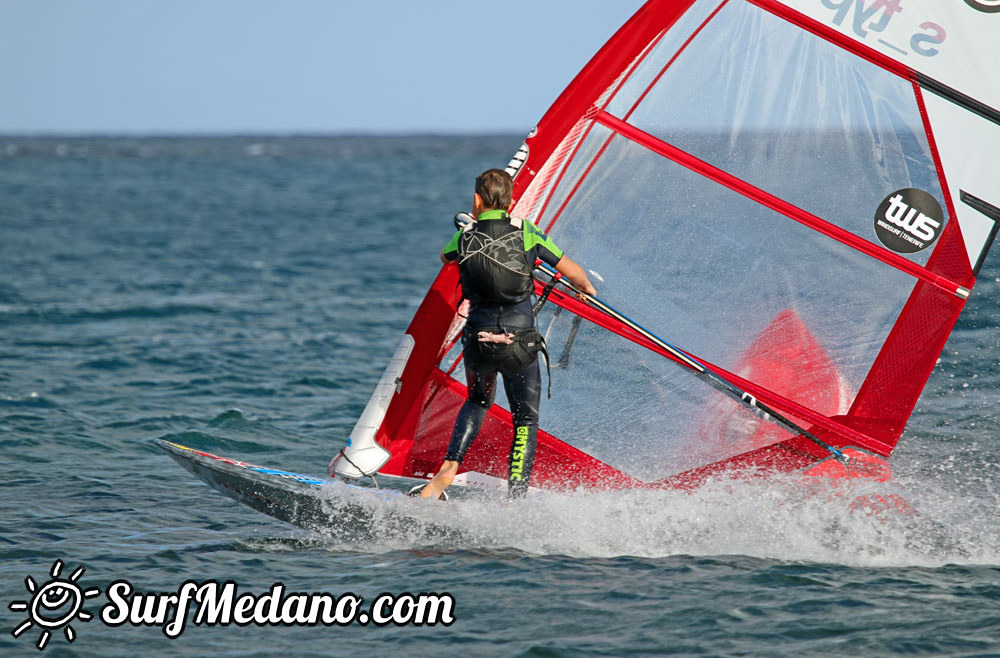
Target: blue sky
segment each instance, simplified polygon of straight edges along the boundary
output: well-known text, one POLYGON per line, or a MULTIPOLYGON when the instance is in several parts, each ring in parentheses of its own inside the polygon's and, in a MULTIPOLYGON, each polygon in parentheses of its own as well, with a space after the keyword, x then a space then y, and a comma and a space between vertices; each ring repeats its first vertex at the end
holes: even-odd
POLYGON ((627 18, 642 5, 642 0, 506 0, 502 2, 467 0, 0 0, 0 133, 73 134, 428 132, 527 132, 576 73, 627 18))

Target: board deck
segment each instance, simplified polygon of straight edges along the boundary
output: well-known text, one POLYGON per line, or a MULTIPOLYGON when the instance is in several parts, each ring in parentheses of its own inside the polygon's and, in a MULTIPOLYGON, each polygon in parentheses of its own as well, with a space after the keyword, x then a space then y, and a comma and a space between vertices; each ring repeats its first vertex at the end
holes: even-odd
POLYGON ((454 533, 454 529, 426 517, 427 510, 422 501, 408 499, 406 493, 411 487, 425 481, 392 476, 378 476, 379 488, 342 482, 259 466, 197 450, 157 438, 154 443, 188 471, 220 493, 258 511, 291 524, 343 540, 363 541, 413 535, 415 526, 434 535, 448 536, 454 533))

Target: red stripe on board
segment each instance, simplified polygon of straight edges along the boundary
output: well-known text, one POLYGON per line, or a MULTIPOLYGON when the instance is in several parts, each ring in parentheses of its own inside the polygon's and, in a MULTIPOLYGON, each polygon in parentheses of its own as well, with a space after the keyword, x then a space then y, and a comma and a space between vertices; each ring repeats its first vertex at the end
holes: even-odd
POLYGON ((597 116, 597 121, 634 142, 746 197, 852 248, 908 274, 932 284, 955 295, 961 286, 948 278, 937 274, 869 241, 859 238, 852 233, 744 181, 607 113, 602 113, 597 116))

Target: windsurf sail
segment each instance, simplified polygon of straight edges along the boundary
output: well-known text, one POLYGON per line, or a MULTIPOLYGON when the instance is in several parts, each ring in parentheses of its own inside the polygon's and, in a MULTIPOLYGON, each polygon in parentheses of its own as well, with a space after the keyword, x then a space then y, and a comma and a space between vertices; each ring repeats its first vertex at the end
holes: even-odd
MULTIPOLYGON (((1000 4, 987 0, 650 0, 610 39, 553 104, 507 167, 514 177, 515 215, 535 223, 595 276, 599 296, 789 423, 779 424, 676 367, 676 358, 622 320, 555 293, 537 318, 555 362, 552 400, 543 405, 533 485, 556 487, 686 485, 723 470, 803 470, 832 458, 823 445, 881 457, 891 455, 967 299, 1000 223, 1000 188, 994 183, 992 161, 1000 151, 1000 79, 993 66, 992 37, 1000 28, 1000 4)), ((440 464, 465 392, 458 339, 463 323, 457 268, 446 264, 428 291, 347 447, 332 468, 352 478, 374 472, 429 478, 440 464)), ((500 482, 505 480, 512 419, 503 399, 493 407, 462 467, 469 481, 500 482)))

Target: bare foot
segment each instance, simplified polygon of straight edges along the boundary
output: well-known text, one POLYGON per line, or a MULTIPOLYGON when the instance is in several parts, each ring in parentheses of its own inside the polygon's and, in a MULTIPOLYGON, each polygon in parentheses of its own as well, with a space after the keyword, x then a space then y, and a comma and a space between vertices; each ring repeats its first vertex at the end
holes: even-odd
POLYGON ((440 470, 420 492, 421 497, 438 499, 442 493, 452 482, 456 474, 459 467, 459 463, 455 461, 445 460, 440 470))

